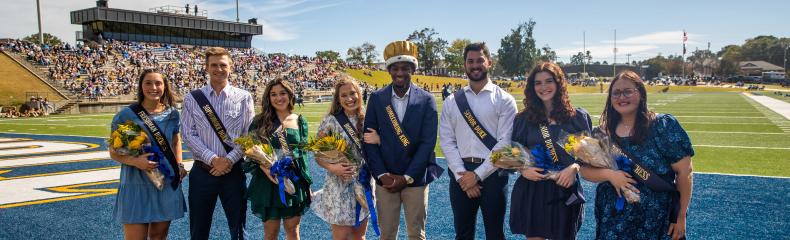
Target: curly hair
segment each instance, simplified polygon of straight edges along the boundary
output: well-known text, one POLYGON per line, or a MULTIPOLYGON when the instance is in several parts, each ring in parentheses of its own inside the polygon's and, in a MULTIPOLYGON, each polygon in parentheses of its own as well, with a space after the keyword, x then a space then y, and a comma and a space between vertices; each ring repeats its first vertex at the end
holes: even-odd
POLYGON ((557 64, 550 62, 540 62, 532 69, 527 79, 527 85, 524 91, 525 99, 523 100, 524 108, 519 114, 526 114, 527 121, 536 124, 547 123, 549 117, 559 123, 566 122, 576 115, 575 108, 571 105, 567 91, 567 81, 563 70, 557 64), (535 81, 536 75, 541 72, 545 72, 550 74, 555 79, 556 89, 553 99, 553 110, 547 115, 546 110, 542 100, 537 95, 535 88, 535 81))

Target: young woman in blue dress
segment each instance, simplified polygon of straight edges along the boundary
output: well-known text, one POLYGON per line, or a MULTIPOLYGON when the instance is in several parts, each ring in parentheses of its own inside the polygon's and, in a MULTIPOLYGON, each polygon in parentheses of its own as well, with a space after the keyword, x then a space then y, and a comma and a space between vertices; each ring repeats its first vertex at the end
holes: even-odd
POLYGON ((631 71, 624 71, 617 76, 610 85, 607 99, 600 126, 622 150, 640 163, 644 168, 658 176, 661 180, 674 184, 677 191, 657 191, 635 179, 634 171, 625 171, 582 167, 582 174, 587 180, 599 183, 596 190, 595 213, 597 224, 596 239, 682 239, 686 232, 686 214, 691 198, 693 181, 691 158, 694 154, 690 138, 674 116, 667 114, 657 114, 648 109, 646 89, 642 80, 637 74, 631 71), (626 188, 639 194, 641 199, 640 203, 626 204, 620 209, 616 208, 616 200, 626 188), (678 215, 675 219, 671 219, 671 215, 678 215), (672 208, 678 209, 674 214, 672 208))
MULTIPOLYGON (((182 161, 181 139, 179 131, 180 127, 180 114, 175 108, 175 96, 168 80, 157 70, 149 69, 142 72, 138 80, 137 95, 137 102, 148 112, 150 117, 163 133, 176 158, 178 169, 172 169, 166 158, 160 163, 147 160, 151 152, 135 157, 121 154, 110 150, 111 158, 121 163, 121 172, 116 203, 113 210, 115 219, 124 226, 124 239, 166 239, 171 220, 182 218, 187 210, 181 185, 176 188, 171 187, 170 182, 183 179, 186 174, 182 161), (172 172, 178 172, 177 179, 165 178, 164 186, 160 191, 146 176, 145 171, 157 168, 159 164, 164 164, 167 169, 172 172)), ((143 123, 130 107, 126 107, 116 114, 112 122, 112 131, 116 130, 119 124, 131 121, 142 127, 143 123)))

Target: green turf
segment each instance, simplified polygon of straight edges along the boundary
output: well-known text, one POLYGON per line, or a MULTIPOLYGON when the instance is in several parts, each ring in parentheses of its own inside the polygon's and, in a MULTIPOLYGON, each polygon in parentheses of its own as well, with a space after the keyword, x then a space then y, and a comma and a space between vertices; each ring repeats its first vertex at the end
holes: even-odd
MULTIPOLYGON (((790 176, 790 171, 786 171, 790 166, 790 133, 784 132, 780 126, 790 126, 790 121, 736 93, 649 93, 649 107, 660 113, 670 113, 676 116, 689 134, 695 147, 694 167, 698 171, 743 174, 781 176, 790 176)), ((106 136, 109 131, 109 124, 113 114, 93 114, 89 115, 69 115, 30 119, 0 119, 0 132, 95 136, 106 136)), ((571 94, 571 100, 574 106, 586 108, 593 117, 593 124, 597 124, 605 101, 605 96, 601 94, 571 94)), ((314 133, 321 118, 325 115, 329 105, 325 104, 308 104, 303 108, 297 108, 297 112, 305 116, 310 123, 309 130, 314 133)), ((520 110, 522 106, 523 95, 515 95, 520 110)), ((441 98, 437 98, 439 110, 442 104, 441 98)), ((441 156, 441 150, 436 146, 437 154, 441 156)))

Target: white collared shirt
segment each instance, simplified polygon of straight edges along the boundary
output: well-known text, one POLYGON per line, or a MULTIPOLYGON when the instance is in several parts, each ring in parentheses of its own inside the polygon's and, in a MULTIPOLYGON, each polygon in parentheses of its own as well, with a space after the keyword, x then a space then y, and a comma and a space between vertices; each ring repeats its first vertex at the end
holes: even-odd
POLYGON ((409 101, 410 87, 410 85, 403 97, 398 97, 398 96, 395 91, 394 85, 392 88, 392 97, 391 101, 394 109, 393 109, 396 113, 398 117, 398 121, 399 119, 402 124, 403 120, 409 101))
MULTIPOLYGON (((482 164, 473 170, 482 181, 498 169, 492 165, 489 159, 491 152, 475 134, 464 119, 455 101, 454 95, 450 95, 443 103, 439 130, 440 146, 448 163, 448 167, 455 175, 456 181, 461 177, 459 173, 466 171, 462 158, 472 157, 486 159, 482 164)), ((463 90, 472 111, 482 126, 498 141, 494 148, 496 150, 510 144, 514 118, 517 111, 517 106, 514 97, 490 81, 476 95, 469 86, 464 86, 463 90)))

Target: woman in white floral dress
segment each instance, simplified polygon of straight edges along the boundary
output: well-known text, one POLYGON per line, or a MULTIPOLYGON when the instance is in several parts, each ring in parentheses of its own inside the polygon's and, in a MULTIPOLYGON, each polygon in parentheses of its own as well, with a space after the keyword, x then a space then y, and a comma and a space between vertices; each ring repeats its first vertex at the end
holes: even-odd
POLYGON ((350 78, 342 78, 335 83, 332 103, 329 113, 322 120, 317 132, 317 138, 332 134, 336 134, 345 139, 351 149, 353 157, 357 160, 357 164, 348 164, 344 163, 330 164, 325 162, 320 159, 316 159, 318 164, 327 170, 325 181, 323 188, 314 194, 312 208, 315 214, 331 225, 333 239, 364 239, 369 215, 368 209, 362 208, 358 218, 360 222, 356 228, 357 220, 356 208, 358 203, 355 197, 354 184, 358 184, 356 179, 359 171, 364 171, 364 157, 355 145, 355 141, 361 141, 372 144, 376 144, 380 141, 375 130, 362 134, 361 128, 364 121, 364 112, 361 99, 361 92, 357 82, 350 78), (347 133, 338 119, 346 118, 353 128, 351 133, 347 133), (349 134, 353 134, 355 139, 350 138, 349 134))

